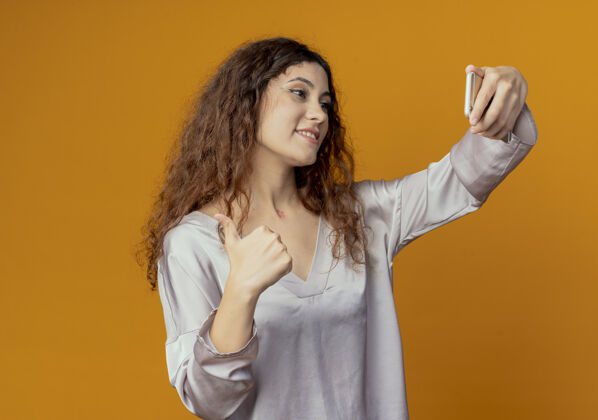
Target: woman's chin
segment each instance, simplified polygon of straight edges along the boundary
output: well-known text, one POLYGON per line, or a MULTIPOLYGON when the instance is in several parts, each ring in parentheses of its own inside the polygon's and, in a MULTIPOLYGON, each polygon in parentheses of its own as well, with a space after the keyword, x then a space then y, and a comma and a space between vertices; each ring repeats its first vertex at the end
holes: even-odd
POLYGON ((297 159, 295 165, 293 166, 302 167, 309 166, 314 164, 317 160, 317 154, 315 153, 311 153, 313 154, 306 155, 302 157, 297 159))

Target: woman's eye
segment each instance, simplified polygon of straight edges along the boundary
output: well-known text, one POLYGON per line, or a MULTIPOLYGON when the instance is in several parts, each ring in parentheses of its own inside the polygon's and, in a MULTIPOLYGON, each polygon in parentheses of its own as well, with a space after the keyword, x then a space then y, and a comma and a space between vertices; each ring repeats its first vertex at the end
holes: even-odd
POLYGON ((305 94, 304 90, 298 89, 290 89, 290 91, 294 93, 295 92, 300 92, 300 93, 299 97, 300 96, 304 97, 305 95, 305 94))
MULTIPOLYGON (((298 96, 305 97, 305 91, 301 89, 290 89, 290 91, 294 93, 298 92, 298 96)), ((327 111, 329 111, 332 109, 332 105, 331 103, 324 102, 320 104, 323 106, 322 107, 327 111)))

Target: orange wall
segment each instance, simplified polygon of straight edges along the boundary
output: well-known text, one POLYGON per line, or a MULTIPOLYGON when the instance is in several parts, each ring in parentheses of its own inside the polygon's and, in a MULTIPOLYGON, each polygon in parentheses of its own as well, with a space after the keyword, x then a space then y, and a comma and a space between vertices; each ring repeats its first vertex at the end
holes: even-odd
POLYGON ((164 170, 164 158, 195 92, 221 61, 244 40, 279 35, 297 37, 320 51, 330 61, 340 91, 343 114, 357 149, 357 178, 388 179, 425 169, 429 162, 440 160, 469 128, 463 110, 465 66, 517 66, 528 82, 528 102, 538 126, 539 142, 519 167, 495 190, 481 210, 434 231, 410 244, 395 260, 395 289, 404 348, 408 403, 412 419, 590 419, 598 412, 597 210, 595 161, 598 153, 596 130, 596 7, 590 2, 505 1, 491 2, 271 2, 145 1, 55 1, 3 2, 0 6, 0 104, 2 219, 0 315, 5 338, 0 350, 3 419, 166 419, 191 418, 168 381, 164 351, 165 331, 158 294, 149 290, 131 254, 164 170))

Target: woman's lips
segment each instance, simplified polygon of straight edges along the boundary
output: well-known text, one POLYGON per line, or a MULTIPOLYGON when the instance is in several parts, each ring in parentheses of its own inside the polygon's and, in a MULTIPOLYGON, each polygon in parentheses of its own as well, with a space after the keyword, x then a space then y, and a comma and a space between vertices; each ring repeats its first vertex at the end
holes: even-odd
POLYGON ((309 136, 302 134, 298 132, 296 133, 298 134, 310 142, 314 144, 318 144, 318 141, 315 139, 309 136))

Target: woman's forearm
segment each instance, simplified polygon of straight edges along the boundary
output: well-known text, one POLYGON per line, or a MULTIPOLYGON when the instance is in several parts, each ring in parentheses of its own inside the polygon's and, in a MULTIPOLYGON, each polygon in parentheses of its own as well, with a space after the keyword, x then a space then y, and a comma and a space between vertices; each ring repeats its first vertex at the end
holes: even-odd
POLYGON ((239 290, 230 285, 236 283, 229 277, 219 306, 214 318, 209 334, 213 345, 221 353, 230 353, 235 352, 243 348, 248 342, 252 335, 254 314, 257 301, 259 296, 254 296, 250 293, 239 290))

